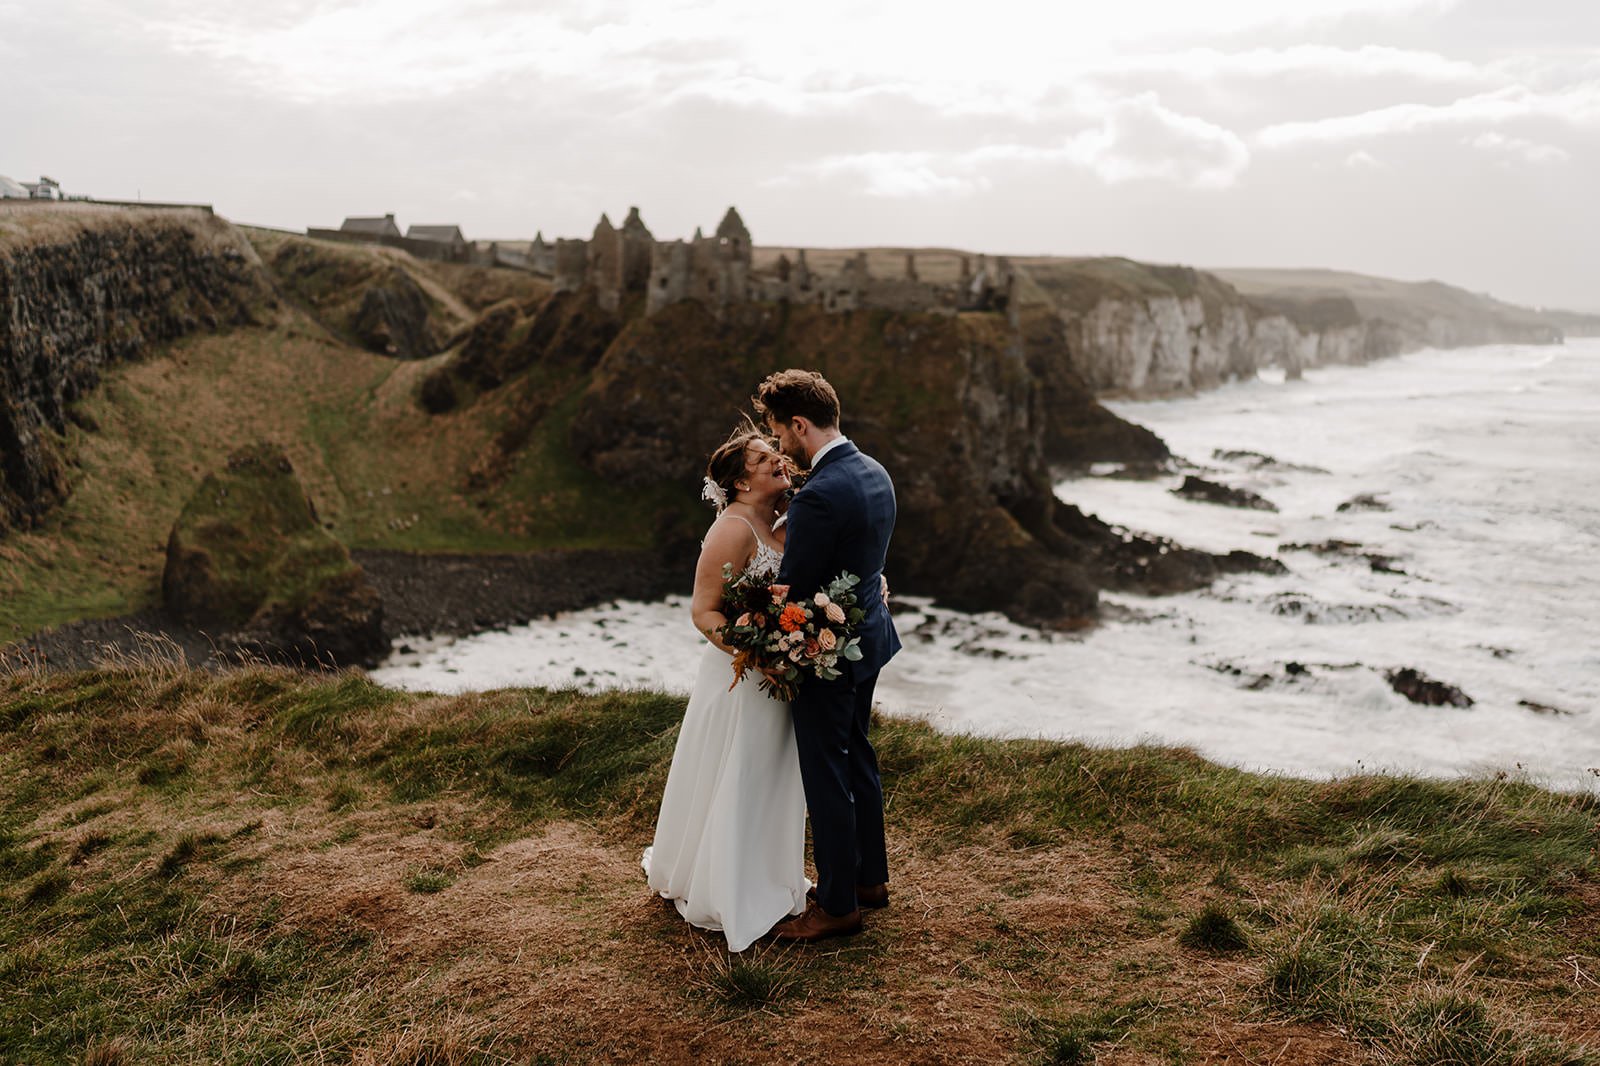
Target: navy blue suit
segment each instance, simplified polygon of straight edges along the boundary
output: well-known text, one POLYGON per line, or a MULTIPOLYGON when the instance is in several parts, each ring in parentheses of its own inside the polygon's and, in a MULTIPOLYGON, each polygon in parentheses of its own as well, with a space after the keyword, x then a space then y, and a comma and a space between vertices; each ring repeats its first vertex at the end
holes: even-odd
POLYGON ((881 576, 897 512, 893 484, 884 468, 847 441, 831 448, 817 463, 788 509, 785 551, 778 581, 790 585, 790 601, 804 602, 846 570, 862 579, 855 591, 864 616, 859 631, 863 656, 858 662, 839 661, 842 677, 832 682, 806 677, 791 708, 811 827, 820 906, 831 915, 844 915, 856 910, 855 886, 873 886, 888 882, 882 791, 876 757, 867 735, 873 694, 879 671, 902 646, 881 595, 881 576))

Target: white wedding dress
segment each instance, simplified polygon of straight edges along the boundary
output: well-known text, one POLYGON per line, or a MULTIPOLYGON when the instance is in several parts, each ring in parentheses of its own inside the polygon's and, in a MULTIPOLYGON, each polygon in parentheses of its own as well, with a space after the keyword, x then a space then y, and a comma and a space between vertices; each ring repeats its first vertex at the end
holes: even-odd
MULTIPOLYGON (((730 690, 732 658, 709 643, 702 655, 665 786, 653 844, 644 851, 641 862, 651 889, 673 902, 681 916, 696 927, 724 932, 730 952, 743 951, 780 921, 804 910, 809 886, 804 867, 805 804, 789 705, 760 690, 757 677, 751 673, 730 690)), ((757 536, 758 547, 745 572, 764 581, 775 577, 782 556, 757 536)))

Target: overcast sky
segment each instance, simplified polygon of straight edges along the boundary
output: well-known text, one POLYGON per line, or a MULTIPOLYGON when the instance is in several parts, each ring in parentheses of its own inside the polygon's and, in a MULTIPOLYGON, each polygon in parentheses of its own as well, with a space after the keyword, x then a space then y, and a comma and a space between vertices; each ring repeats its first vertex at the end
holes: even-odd
POLYGON ((0 175, 58 178, 69 193, 210 202, 232 220, 292 228, 338 225, 344 215, 396 213, 404 224, 460 222, 469 237, 587 236, 602 210, 618 221, 636 203, 658 238, 686 236, 737 203, 759 244, 955 246, 998 253, 1105 254, 1202 266, 1327 266, 1409 279, 1436 278, 1517 302, 1600 311, 1600 0, 963 0, 816 0, 778 5, 751 0, 312 0, 109 3, 101 0, 0 0, 0 175))

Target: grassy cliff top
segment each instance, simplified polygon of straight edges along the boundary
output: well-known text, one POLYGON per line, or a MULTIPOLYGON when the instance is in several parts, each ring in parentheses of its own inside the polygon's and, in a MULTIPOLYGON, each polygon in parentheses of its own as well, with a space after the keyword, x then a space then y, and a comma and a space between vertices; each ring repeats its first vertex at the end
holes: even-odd
POLYGON ((1540 313, 1434 280, 1411 282, 1327 269, 1260 269, 1232 268, 1211 270, 1247 297, 1271 301, 1286 301, 1310 304, 1330 298, 1348 298, 1364 318, 1383 318, 1397 322, 1427 317, 1462 318, 1492 317, 1532 323, 1542 321, 1540 313))
POLYGON ((31 244, 59 243, 72 240, 84 232, 107 228, 135 228, 153 225, 180 225, 204 234, 220 246, 242 248, 247 246, 235 228, 202 208, 131 208, 80 202, 33 203, 24 201, 0 201, 0 254, 31 244))
POLYGON ((887 719, 875 731, 888 796, 893 902, 860 937, 815 948, 762 945, 737 958, 647 892, 636 861, 651 831, 685 701, 676 695, 514 689, 455 697, 398 693, 354 675, 313 677, 259 667, 209 675, 151 660, 71 675, 0 671, 0 1042, 11 1062, 238 1062, 499 1063, 611 1061, 1580 1063, 1600 1061, 1600 929, 1596 797, 1556 795, 1510 777, 1443 782, 1374 775, 1316 783, 1226 770, 1181 750, 945 737, 918 723, 887 719))

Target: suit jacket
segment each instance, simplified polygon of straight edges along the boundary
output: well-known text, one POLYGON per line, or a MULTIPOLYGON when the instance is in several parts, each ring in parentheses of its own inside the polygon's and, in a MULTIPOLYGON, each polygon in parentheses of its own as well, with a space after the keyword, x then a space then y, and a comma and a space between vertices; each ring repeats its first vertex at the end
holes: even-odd
POLYGON ((854 664, 841 659, 839 667, 846 679, 878 671, 902 646, 881 594, 881 580, 896 515, 896 502, 892 482, 884 468, 848 441, 831 448, 815 466, 804 486, 795 494, 787 513, 787 539, 778 581, 790 585, 792 601, 807 600, 846 570, 862 579, 856 590, 857 605, 865 612, 859 631, 863 658, 854 664))

